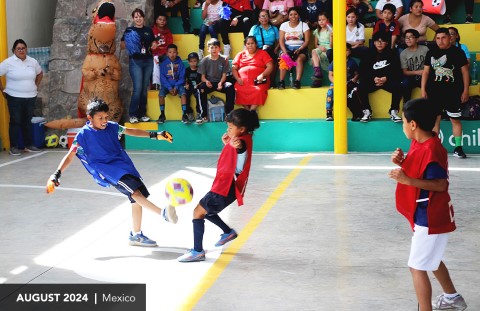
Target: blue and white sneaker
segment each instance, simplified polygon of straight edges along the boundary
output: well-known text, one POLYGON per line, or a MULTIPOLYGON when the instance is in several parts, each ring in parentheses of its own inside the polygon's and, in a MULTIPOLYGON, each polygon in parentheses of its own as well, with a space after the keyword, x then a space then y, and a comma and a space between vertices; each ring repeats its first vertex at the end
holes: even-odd
POLYGON ((129 239, 129 245, 134 246, 154 247, 158 245, 157 244, 156 241, 149 239, 147 236, 143 235, 143 233, 141 230, 140 233, 133 236, 133 234, 134 233, 130 232, 129 239))
POLYGON ((178 222, 178 217, 176 213, 175 207, 169 205, 163 209, 162 213, 162 217, 163 217, 165 221, 175 224, 178 222))
POLYGON ((232 229, 229 233, 221 234, 221 238, 220 239, 215 245, 217 247, 222 246, 227 243, 237 238, 238 235, 234 229, 232 229))
POLYGON ((189 249, 186 254, 183 255, 177 258, 179 259, 176 259, 180 262, 190 262, 205 261, 205 251, 203 250, 199 252, 194 250, 195 249, 189 249))

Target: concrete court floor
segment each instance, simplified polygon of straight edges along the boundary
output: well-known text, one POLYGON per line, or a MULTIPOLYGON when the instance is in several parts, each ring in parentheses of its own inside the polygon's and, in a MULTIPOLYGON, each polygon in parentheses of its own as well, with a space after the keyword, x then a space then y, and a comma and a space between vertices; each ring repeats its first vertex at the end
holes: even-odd
MULTIPOLYGON (((167 223, 148 211, 144 213, 143 231, 160 245, 154 249, 127 246, 127 235, 131 227, 130 206, 125 198, 113 189, 105 189, 96 185, 79 162, 75 161, 63 175, 61 187, 51 196, 44 193, 45 180, 55 169, 65 152, 57 149, 36 154, 25 154, 20 157, 9 156, 7 152, 0 152, 0 235, 0 283, 147 283, 147 310, 351 310, 359 311, 390 310, 418 310, 407 262, 411 234, 407 221, 395 211, 394 200, 395 183, 386 176, 392 166, 389 154, 254 154, 244 207, 231 206, 222 213, 223 219, 239 232, 239 238, 222 248, 213 247, 221 231, 207 222, 204 246, 207 251, 207 261, 199 263, 177 263, 176 258, 192 245, 191 213, 194 206, 211 185, 218 153, 189 153, 129 152, 152 195, 151 199, 159 205, 165 203, 162 194, 165 180, 172 176, 182 176, 191 181, 195 191, 193 202, 178 209, 179 221, 176 225, 167 223)), ((480 310, 480 241, 480 210, 478 199, 480 156, 473 155, 465 160, 450 158, 450 191, 456 212, 457 230, 451 235, 446 255, 446 263, 459 292, 463 294, 471 310, 480 310)), ((440 294, 440 287, 432 277, 434 295, 440 294)))

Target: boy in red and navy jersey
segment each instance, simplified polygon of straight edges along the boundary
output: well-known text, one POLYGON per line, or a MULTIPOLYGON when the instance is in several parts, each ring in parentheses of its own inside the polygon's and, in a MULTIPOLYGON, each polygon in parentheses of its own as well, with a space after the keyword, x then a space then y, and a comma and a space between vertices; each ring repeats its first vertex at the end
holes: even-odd
POLYGON ((465 310, 467 306, 462 296, 458 294, 449 275, 448 269, 442 260, 448 240, 448 234, 456 229, 453 209, 448 191, 448 161, 447 152, 438 137, 432 130, 435 124, 436 116, 434 105, 427 99, 422 98, 409 101, 403 107, 403 130, 407 138, 411 140, 411 145, 407 157, 399 147, 393 153, 391 157, 392 162, 401 167, 390 171, 389 177, 397 181, 396 198, 397 210, 406 217, 414 231, 408 264, 411 272, 420 310, 465 310), (432 271, 436 278, 440 283, 444 292, 431 302, 432 290, 427 271, 432 271))

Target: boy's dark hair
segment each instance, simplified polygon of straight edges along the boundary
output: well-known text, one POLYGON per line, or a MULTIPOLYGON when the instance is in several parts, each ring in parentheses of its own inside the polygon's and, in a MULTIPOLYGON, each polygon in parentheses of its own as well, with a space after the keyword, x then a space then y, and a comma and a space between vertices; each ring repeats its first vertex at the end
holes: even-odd
POLYGON ((214 38, 212 38, 208 40, 207 43, 207 47, 213 46, 217 46, 220 47, 220 43, 218 39, 214 38))
MULTIPOLYGON (((162 16, 166 18, 167 18, 167 17, 166 13, 162 12, 161 12, 157 14, 154 19, 154 22, 157 22, 155 21, 159 18, 158 17, 162 16)), ((168 24, 168 19, 167 22, 168 24)))
POLYGON ((435 33, 435 35, 442 33, 447 35, 448 37, 450 34, 448 28, 442 27, 441 27, 437 29, 435 33))
POLYGON ((419 32, 415 29, 412 28, 405 30, 404 35, 405 37, 407 33, 408 33, 412 34, 415 38, 419 38, 420 36, 419 32))
POLYGON ((382 12, 386 10, 390 11, 391 13, 395 15, 396 11, 396 6, 391 3, 386 3, 383 8, 382 11, 382 12))
POLYGON ((391 34, 387 32, 383 31, 377 31, 374 35, 373 33, 372 40, 374 42, 380 40, 390 43, 391 41, 391 34))
POLYGON ((167 52, 168 50, 169 49, 173 48, 176 49, 178 52, 178 48, 177 45, 176 45, 172 43, 171 45, 170 43, 167 47, 167 52))
POLYGON ((199 60, 199 56, 198 53, 194 52, 190 52, 192 53, 188 54, 187 59, 189 62, 191 59, 195 59, 199 60))
POLYGON ((107 112, 109 111, 109 107, 107 103, 101 99, 99 99, 95 98, 94 100, 90 101, 88 105, 87 106, 87 115, 91 116, 92 117, 98 112, 107 112))
POLYGON ((256 129, 260 127, 258 116, 256 111, 250 111, 244 108, 240 108, 232 111, 226 116, 225 121, 233 124, 238 127, 245 127, 249 133, 253 132, 256 129))
POLYGON ((412 120, 416 122, 419 128, 425 131, 430 131, 434 128, 437 116, 433 105, 430 100, 423 98, 416 99, 410 100, 403 105, 403 114, 408 122, 412 121, 412 120))

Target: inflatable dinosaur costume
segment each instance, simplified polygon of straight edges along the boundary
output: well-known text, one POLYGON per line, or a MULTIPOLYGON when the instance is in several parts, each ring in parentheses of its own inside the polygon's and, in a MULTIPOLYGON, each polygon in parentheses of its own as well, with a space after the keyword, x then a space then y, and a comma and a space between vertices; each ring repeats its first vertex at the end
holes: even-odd
POLYGON ((119 122, 122 116, 123 110, 123 106, 118 96, 118 82, 121 77, 121 67, 117 57, 114 54, 116 48, 115 39, 116 30, 115 19, 115 8, 111 0, 100 0, 93 12, 93 18, 92 25, 88 34, 88 43, 87 47, 88 53, 84 61, 82 69, 82 83, 80 93, 78 100, 78 119, 65 119, 52 121, 45 124, 48 128, 64 129, 82 127, 86 121, 86 109, 89 101, 95 98, 102 98, 109 106, 109 120, 119 122))

